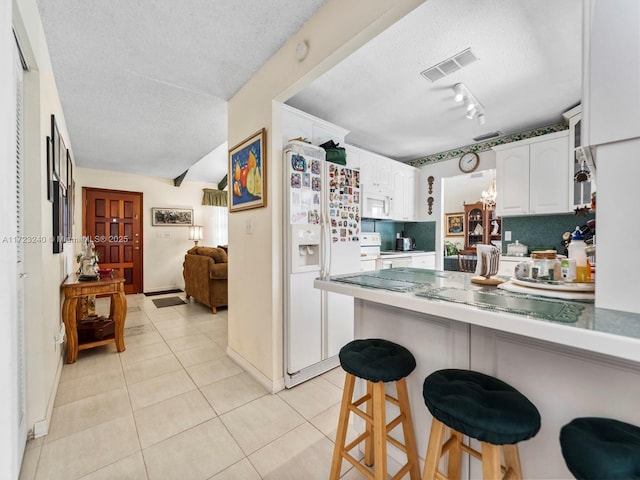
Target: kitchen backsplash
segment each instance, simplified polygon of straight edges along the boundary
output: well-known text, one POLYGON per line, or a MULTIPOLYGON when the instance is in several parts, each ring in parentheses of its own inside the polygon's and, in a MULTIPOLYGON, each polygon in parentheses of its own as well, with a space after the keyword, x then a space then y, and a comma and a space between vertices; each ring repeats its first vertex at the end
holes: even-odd
POLYGON ((565 251, 562 242, 562 236, 564 232, 573 232, 576 226, 581 226, 591 219, 595 219, 595 213, 591 213, 584 216, 577 216, 573 214, 543 215, 535 215, 515 217, 502 217, 502 251, 505 255, 507 248, 507 244, 517 241, 528 246, 530 251, 532 247, 554 248, 561 254, 565 251), (507 231, 511 231, 511 241, 505 241, 503 233, 507 231))
POLYGON ((362 219, 361 227, 363 232, 377 232, 381 233, 381 250, 395 250, 395 244, 396 234, 403 234, 407 237, 415 238, 417 250, 431 251, 435 251, 435 222, 402 222, 362 219))

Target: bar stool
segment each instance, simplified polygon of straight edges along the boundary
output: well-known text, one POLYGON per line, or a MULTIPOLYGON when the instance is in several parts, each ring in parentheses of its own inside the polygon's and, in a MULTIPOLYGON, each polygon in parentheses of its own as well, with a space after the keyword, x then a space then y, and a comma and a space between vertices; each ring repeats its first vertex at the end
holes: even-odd
POLYGON ((535 406, 523 395, 505 382, 481 373, 467 370, 445 369, 433 373, 424 380, 423 393, 425 403, 433 417, 422 480, 443 479, 459 479, 463 451, 481 460, 484 479, 503 479, 503 471, 508 479, 523 479, 517 443, 532 437, 540 430, 540 415, 535 406), (463 435, 479 440, 481 444, 481 452, 463 444, 463 435), (438 471, 439 458, 448 452, 447 477, 438 471), (446 427, 450 428, 450 438, 443 443, 446 427), (505 466, 501 465, 501 450, 503 450, 505 466))
POLYGON ((406 378, 416 367, 415 357, 405 348, 392 342, 381 339, 361 339, 350 342, 340 350, 339 357, 342 368, 346 371, 345 382, 330 476, 330 480, 337 480, 340 474, 343 458, 347 460, 369 479, 376 480, 387 480, 387 441, 406 453, 407 462, 393 478, 398 479, 409 473, 411 480, 419 480, 419 465, 406 384, 406 378), (352 412, 365 420, 366 430, 349 444, 345 445, 350 412, 352 412), (374 466, 374 473, 371 473, 348 452, 363 441, 365 442, 365 465, 374 466), (367 380, 367 393, 354 401, 353 396, 356 377, 367 380), (387 425, 386 420, 386 400, 399 408, 399 415, 387 425), (404 444, 388 435, 390 431, 402 423, 404 444), (398 398, 385 394, 385 382, 395 382, 398 398), (358 407, 366 402, 366 413, 358 407))
POLYGON ((577 418, 561 428, 560 441, 563 458, 570 472, 578 479, 590 480, 611 479, 621 480, 640 479, 640 428, 627 423, 607 418, 589 417, 585 418, 577 418))

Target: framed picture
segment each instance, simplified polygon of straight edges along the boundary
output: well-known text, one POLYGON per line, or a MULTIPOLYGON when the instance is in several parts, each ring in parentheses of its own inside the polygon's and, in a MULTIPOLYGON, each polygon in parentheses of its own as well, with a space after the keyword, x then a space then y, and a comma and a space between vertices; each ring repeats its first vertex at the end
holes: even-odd
POLYGON ((59 133, 55 119, 55 115, 51 114, 51 133, 52 155, 52 181, 60 179, 60 170, 61 166, 60 164, 59 147, 60 137, 59 133))
POLYGON ((66 160, 67 167, 66 168, 66 184, 67 188, 70 188, 72 184, 73 180, 73 167, 71 155, 71 151, 67 149, 66 160))
POLYGON ((53 195, 53 155, 52 138, 48 135, 46 139, 47 159, 47 176, 46 180, 47 186, 47 198, 50 202, 54 202, 53 195))
POLYGON ((454 213, 445 213, 445 220, 446 236, 464 236, 464 212, 458 212, 454 213))
POLYGON ((262 207, 266 206, 266 130, 263 128, 234 147, 229 152, 229 194, 230 198, 229 207, 230 212, 262 207))
POLYGON ((64 140, 60 135, 58 142, 58 150, 57 154, 59 158, 60 169, 59 172, 59 181, 66 189, 67 185, 68 157, 68 152, 64 140))
POLYGON ((61 253, 63 250, 63 245, 65 241, 65 223, 64 216, 66 211, 65 209, 66 195, 64 189, 58 180, 54 180, 52 183, 53 201, 52 208, 52 220, 53 254, 61 253))
POLYGON ((193 225, 193 209, 173 208, 154 208, 152 210, 152 226, 189 226, 193 225))

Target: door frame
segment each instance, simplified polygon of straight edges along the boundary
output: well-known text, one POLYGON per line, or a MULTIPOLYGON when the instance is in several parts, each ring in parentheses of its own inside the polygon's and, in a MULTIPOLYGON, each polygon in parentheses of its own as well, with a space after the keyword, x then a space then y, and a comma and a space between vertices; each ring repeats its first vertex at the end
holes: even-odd
POLYGON ((140 280, 140 293, 144 293, 144 239, 143 204, 144 197, 142 192, 129 191, 95 187, 83 186, 82 189, 82 235, 85 236, 87 229, 86 221, 87 193, 88 191, 99 192, 103 192, 111 194, 121 194, 138 196, 140 200, 140 280))

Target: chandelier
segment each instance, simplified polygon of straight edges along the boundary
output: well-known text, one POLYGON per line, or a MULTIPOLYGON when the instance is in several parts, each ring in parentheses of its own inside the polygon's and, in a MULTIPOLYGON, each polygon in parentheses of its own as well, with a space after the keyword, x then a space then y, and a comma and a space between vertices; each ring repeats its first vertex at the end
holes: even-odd
POLYGON ((492 209, 495 207, 497 194, 496 187, 496 181, 494 176, 490 189, 482 191, 481 196, 481 200, 486 209, 492 209))

